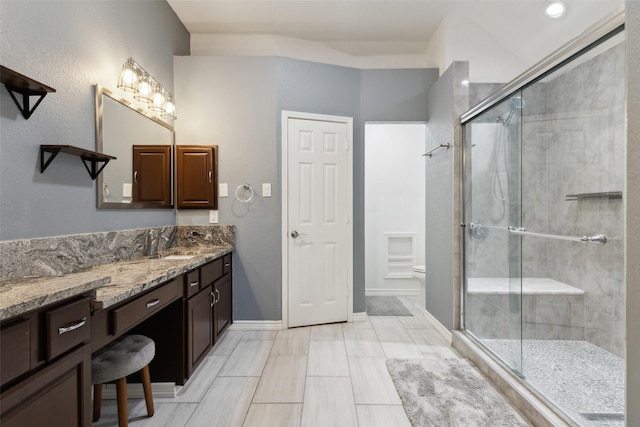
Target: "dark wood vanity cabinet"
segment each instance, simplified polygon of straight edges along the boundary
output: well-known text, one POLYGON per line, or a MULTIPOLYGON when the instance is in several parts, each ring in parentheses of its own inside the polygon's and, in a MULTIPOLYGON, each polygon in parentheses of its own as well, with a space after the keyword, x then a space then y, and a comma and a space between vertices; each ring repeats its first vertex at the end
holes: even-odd
POLYGON ((134 203, 143 203, 152 204, 160 206, 172 206, 171 193, 171 145, 133 145, 133 189, 132 193, 134 203))
POLYGON ((178 209, 191 208, 217 209, 217 169, 218 149, 217 145, 206 146, 188 145, 176 145, 176 169, 177 205, 178 209))
POLYGON ((215 281, 213 286, 214 292, 213 321, 214 344, 218 338, 232 323, 232 275, 231 268, 232 258, 231 254, 227 254, 223 259, 223 276, 219 279, 215 281))
POLYGON ((190 377, 193 371, 207 354, 213 344, 212 337, 212 290, 211 286, 206 286, 194 296, 187 300, 186 305, 188 338, 187 336, 187 377, 190 377))
POLYGON ((1 328, 2 369, 0 403, 1 409, 0 426, 90 426, 91 389, 90 300, 89 296, 82 296, 34 311, 3 322, 1 328))

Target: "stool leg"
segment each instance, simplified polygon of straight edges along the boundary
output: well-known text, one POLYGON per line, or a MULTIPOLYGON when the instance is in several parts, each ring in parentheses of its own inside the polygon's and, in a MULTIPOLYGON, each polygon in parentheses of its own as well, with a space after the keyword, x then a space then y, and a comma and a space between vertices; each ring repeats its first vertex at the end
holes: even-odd
POLYGON ((101 410, 102 388, 102 384, 95 384, 94 387, 94 392, 93 413, 93 417, 92 421, 95 422, 99 420, 100 418, 101 410))
POLYGON ((118 414, 118 419, 119 427, 128 427, 128 419, 127 396, 127 390, 126 377, 122 377, 116 381, 117 400, 118 414))
POLYGON ((154 408, 152 392, 151 387, 149 367, 147 364, 146 366, 142 368, 141 373, 142 380, 145 398, 148 416, 151 417, 154 415, 154 408))

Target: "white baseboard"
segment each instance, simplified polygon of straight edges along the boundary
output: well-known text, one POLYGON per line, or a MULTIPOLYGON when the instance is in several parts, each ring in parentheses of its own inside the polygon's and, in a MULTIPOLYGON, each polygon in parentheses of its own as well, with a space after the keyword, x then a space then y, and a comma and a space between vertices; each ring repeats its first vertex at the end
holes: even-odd
POLYGON ((439 333, 450 343, 452 342, 452 333, 437 320, 432 314, 425 310, 424 309, 423 313, 426 318, 439 333))
POLYGON ((368 320, 368 315, 365 313, 367 312, 361 312, 357 313, 353 313, 352 317, 352 321, 355 322, 363 322, 368 320))
MULTIPOLYGON (((178 388, 176 388, 176 384, 173 382, 160 382, 151 384, 153 398, 175 398, 178 388)), ((144 391, 141 383, 127 383, 127 398, 132 399, 140 399, 144 398, 144 391)), ((103 384, 102 399, 115 400, 117 397, 115 384, 103 384)))
POLYGON ((272 321, 261 321, 235 320, 228 330, 244 331, 249 330, 257 330, 261 331, 268 330, 279 330, 283 329, 282 320, 272 321))
POLYGON ((417 296, 420 290, 416 289, 365 289, 365 295, 368 296, 417 296))

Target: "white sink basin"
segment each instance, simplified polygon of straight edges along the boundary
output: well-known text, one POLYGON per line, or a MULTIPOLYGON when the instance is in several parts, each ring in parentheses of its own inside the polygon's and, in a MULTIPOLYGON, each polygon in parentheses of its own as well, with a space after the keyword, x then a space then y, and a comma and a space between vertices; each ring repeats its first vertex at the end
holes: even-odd
POLYGON ((195 257, 197 255, 169 255, 164 257, 163 257, 160 259, 167 260, 187 260, 195 257))

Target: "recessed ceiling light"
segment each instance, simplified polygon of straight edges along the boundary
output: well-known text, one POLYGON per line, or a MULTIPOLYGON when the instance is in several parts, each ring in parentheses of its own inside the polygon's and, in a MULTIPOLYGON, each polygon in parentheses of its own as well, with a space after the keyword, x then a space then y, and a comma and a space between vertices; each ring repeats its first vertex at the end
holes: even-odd
POLYGON ((545 14, 549 17, 553 19, 558 19, 564 16, 566 12, 566 7, 565 3, 561 0, 547 0, 544 4, 544 8, 545 14))
POLYGON ((462 86, 468 87, 469 85, 469 80, 465 79, 466 80, 463 80, 460 82, 462 86))

